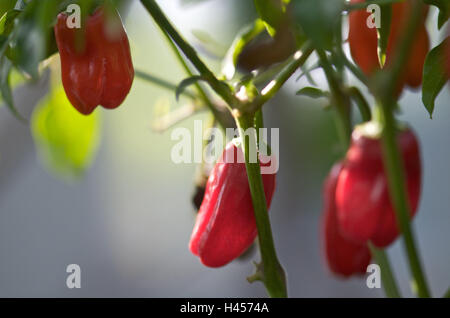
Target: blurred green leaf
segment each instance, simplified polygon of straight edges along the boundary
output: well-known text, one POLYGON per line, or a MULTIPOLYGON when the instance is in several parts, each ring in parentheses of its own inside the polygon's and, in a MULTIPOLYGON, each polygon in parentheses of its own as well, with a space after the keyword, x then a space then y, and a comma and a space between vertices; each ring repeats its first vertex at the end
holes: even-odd
POLYGON ((443 42, 434 48, 428 53, 424 66, 423 73, 422 96, 423 103, 432 118, 435 104, 435 100, 448 79, 448 74, 446 74, 446 46, 450 46, 450 37, 447 37, 443 42))
POLYGON ((438 29, 440 29, 450 17, 450 1, 448 0, 424 0, 424 2, 428 4, 433 5, 439 8, 438 23, 438 29))
POLYGON ((259 16, 264 23, 266 27, 268 32, 271 36, 275 35, 276 31, 281 24, 283 20, 285 13, 287 4, 291 1, 283 0, 254 0, 254 4, 257 12, 259 16))
POLYGON ((100 137, 100 130, 99 115, 98 110, 88 116, 82 115, 72 106, 67 98, 62 85, 53 89, 48 97, 41 101, 34 111, 31 120, 31 128, 33 137, 40 157, 49 170, 64 178, 73 179, 81 176, 91 164, 94 158, 98 148, 100 137))
POLYGON ((175 92, 176 98, 176 100, 178 100, 180 96, 188 86, 192 85, 199 81, 207 81, 207 78, 206 78, 202 76, 196 75, 187 78, 181 81, 178 85, 175 92))
POLYGON ((234 75, 236 70, 236 63, 237 65, 239 55, 247 44, 264 30, 265 26, 261 19, 257 19, 251 24, 244 27, 236 36, 232 44, 228 50, 224 60, 222 63, 222 72, 227 79, 231 79, 234 75))
POLYGON ((14 35, 7 53, 8 58, 13 62, 14 66, 26 73, 33 79, 37 79, 39 63, 56 50, 52 26, 58 10, 58 2, 45 0, 47 1, 34 1, 28 2, 19 18, 15 23, 14 28, 14 35))
POLYGON ((340 16, 345 4, 345 0, 296 0, 291 3, 293 7, 294 19, 299 25, 308 38, 312 40, 315 46, 322 49, 331 49, 333 45, 333 35, 336 28, 339 28, 340 16))
POLYGON ((4 57, 0 57, 0 91, 2 99, 5 103, 8 108, 17 119, 24 122, 27 120, 20 115, 14 105, 13 97, 12 92, 10 80, 10 76, 12 68, 12 64, 7 58, 3 56, 4 57))
POLYGON ((391 26, 392 10, 392 5, 388 4, 386 5, 382 5, 380 15, 381 13, 381 24, 380 28, 377 28, 378 42, 378 54, 380 65, 384 65, 386 60, 386 55, 388 44, 391 26))
POLYGON ((326 98, 330 97, 330 93, 314 87, 304 87, 295 93, 297 94, 295 95, 300 95, 309 97, 313 98, 317 98, 326 97, 326 98))
POLYGON ((8 11, 14 8, 16 1, 17 0, 1 0, 0 3, 0 16, 2 16, 8 11))
POLYGON ((3 14, 3 15, 0 19, 0 35, 5 36, 9 35, 11 32, 14 26, 14 21, 17 16, 21 13, 21 11, 13 9, 3 14))

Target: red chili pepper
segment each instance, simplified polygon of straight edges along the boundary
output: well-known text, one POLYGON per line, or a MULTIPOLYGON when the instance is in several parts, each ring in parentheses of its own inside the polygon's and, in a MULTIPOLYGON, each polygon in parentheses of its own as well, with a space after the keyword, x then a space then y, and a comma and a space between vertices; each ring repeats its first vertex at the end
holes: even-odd
MULTIPOLYGON (((245 165, 242 161, 238 162, 236 158, 242 158, 242 150, 230 142, 225 149, 221 157, 214 167, 207 182, 204 198, 197 216, 189 246, 192 253, 198 256, 203 264, 210 267, 220 267, 240 256, 253 242, 257 235, 257 230, 252 201, 245 165)), ((275 188, 275 174, 263 174, 262 176, 267 206, 270 207, 271 201, 275 188)), ((270 166, 270 163, 261 163, 261 166, 270 166)))
MULTIPOLYGON (((381 144, 379 139, 367 137, 362 134, 360 128, 353 132, 351 146, 347 153, 338 181, 336 193, 337 215, 343 234, 348 238, 361 243, 369 241, 379 247, 386 247, 395 240, 399 233, 396 220, 394 208, 389 194, 387 176, 384 168, 381 144)), ((399 133, 397 139, 404 165, 407 190, 412 218, 416 214, 421 190, 421 164, 418 141, 412 131, 408 129, 399 133)))
MULTIPOLYGON (((349 15, 349 34, 348 39, 352 56, 355 61, 367 75, 370 75, 380 68, 379 60, 377 50, 378 45, 377 32, 377 28, 369 28, 367 25, 367 19, 371 14, 364 9, 352 11, 349 15)), ((429 50, 429 38, 425 26, 425 20, 428 13, 428 6, 424 6, 423 17, 421 22, 417 29, 408 60, 397 90, 399 95, 405 84, 411 87, 417 87, 421 85, 422 79, 422 71, 426 56, 429 50)), ((392 16, 390 33, 386 53, 386 65, 390 64, 397 48, 403 37, 405 24, 410 15, 411 7, 411 2, 409 0, 399 3, 392 4, 392 16)), ((361 3, 365 0, 351 0, 351 3, 361 3)))
POLYGON ((131 87, 134 76, 134 72, 127 35, 116 11, 112 17, 106 15, 102 8, 87 18, 84 34, 84 44, 83 49, 77 48, 76 37, 77 29, 68 27, 66 21, 68 16, 64 13, 59 14, 55 29, 55 35, 61 59, 62 81, 67 96, 71 103, 80 113, 88 115, 99 105, 110 109, 118 107, 126 97, 131 87), (107 20, 114 22, 114 32, 106 27, 107 20))
POLYGON ((324 195, 324 205, 322 219, 322 233, 324 240, 325 254, 328 266, 333 273, 346 277, 359 274, 365 274, 371 259, 371 253, 366 243, 356 243, 343 236, 339 227, 336 211, 335 197, 337 181, 342 168, 342 164, 337 162, 333 167, 325 182, 323 191, 324 195))

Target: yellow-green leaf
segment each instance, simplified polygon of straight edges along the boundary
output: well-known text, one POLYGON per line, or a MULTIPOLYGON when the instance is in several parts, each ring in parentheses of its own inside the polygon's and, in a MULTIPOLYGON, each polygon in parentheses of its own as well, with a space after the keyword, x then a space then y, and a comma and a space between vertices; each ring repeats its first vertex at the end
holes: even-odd
POLYGON ((73 179, 82 176, 85 171, 91 164, 94 158, 98 148, 100 136, 99 114, 97 110, 92 114, 88 116, 80 114, 70 103, 66 96, 61 84, 52 90, 49 95, 41 101, 34 111, 31 122, 31 128, 40 159, 50 171, 66 179, 73 179))

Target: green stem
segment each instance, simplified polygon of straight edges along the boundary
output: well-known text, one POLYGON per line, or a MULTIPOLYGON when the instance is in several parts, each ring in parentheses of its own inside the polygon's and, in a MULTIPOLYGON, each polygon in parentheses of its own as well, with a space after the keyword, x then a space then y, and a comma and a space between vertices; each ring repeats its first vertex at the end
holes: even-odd
POLYGON ((364 122, 370 121, 372 117, 371 112, 369 105, 364 97, 357 87, 349 87, 347 90, 349 94, 353 99, 355 101, 358 108, 361 114, 361 116, 364 122))
POLYGON ((343 91, 341 84, 337 78, 334 70, 327 57, 325 52, 320 49, 315 49, 318 55, 330 88, 333 97, 332 102, 334 102, 340 120, 338 120, 338 131, 345 149, 348 149, 351 133, 351 129, 350 106, 350 102, 348 97, 343 91))
POLYGON ((397 222, 402 233, 406 252, 413 277, 418 290, 419 297, 429 297, 430 295, 427 284, 420 262, 414 239, 413 230, 410 225, 410 207, 408 202, 405 181, 405 174, 403 165, 396 138, 396 123, 390 105, 382 105, 381 110, 383 125, 383 131, 382 138, 385 168, 387 172, 389 186, 390 196, 394 204, 397 222))
POLYGON ((350 70, 357 79, 367 86, 369 85, 369 81, 367 77, 359 67, 354 64, 343 54, 343 62, 346 67, 350 70))
MULTIPOLYGON (((202 69, 206 69, 212 74, 198 57, 193 48, 189 46, 170 23, 156 3, 153 1, 142 1, 143 5, 145 6, 161 29, 177 59, 186 73, 190 78, 193 74, 182 55, 181 55, 177 46, 174 42, 174 37, 177 38, 180 43, 185 43, 180 47, 189 47, 188 52, 193 53, 197 61, 197 64, 202 65, 202 69)), ((193 83, 200 97, 213 114, 220 126, 224 129, 230 127, 234 127, 234 121, 232 117, 226 109, 218 109, 214 103, 210 99, 205 91, 199 83, 193 83)), ((193 56, 183 51, 189 59, 193 56)))
MULTIPOLYGON (((153 75, 139 70, 135 70, 135 73, 136 77, 154 84, 161 87, 175 92, 177 88, 177 85, 165 80, 153 75)), ((194 100, 198 97, 188 91, 184 90, 181 94, 184 95, 189 98, 194 100)))
POLYGON ((236 118, 236 119, 242 141, 242 149, 244 154, 246 167, 255 216, 258 233, 258 237, 262 262, 261 271, 263 271, 254 277, 260 277, 266 288, 270 297, 287 297, 287 291, 284 271, 278 260, 274 244, 268 211, 265 196, 259 161, 255 162, 250 162, 250 147, 256 147, 256 137, 254 134, 246 140, 244 132, 248 132, 249 128, 254 127, 254 117, 247 114, 236 118))
POLYGON ((274 79, 270 81, 268 85, 262 89, 261 93, 250 106, 251 107, 246 108, 246 112, 253 113, 260 109, 262 106, 264 104, 274 96, 283 85, 292 75, 298 68, 304 64, 313 51, 313 49, 310 43, 306 43, 302 50, 296 52, 291 59, 291 60, 286 66, 274 79))
POLYGON ((409 265, 419 297, 430 297, 429 289, 421 265, 415 242, 413 231, 410 225, 410 209, 405 182, 405 175, 404 168, 396 138, 396 121, 393 114, 394 110, 395 101, 393 97, 399 80, 410 55, 413 42, 422 14, 423 3, 419 0, 412 0, 412 10, 406 26, 404 35, 394 56, 394 59, 386 71, 381 73, 375 88, 377 102, 380 106, 378 108, 380 116, 380 120, 383 125, 382 139, 384 159, 384 163, 388 179, 390 197, 394 205, 397 223, 403 236, 404 248, 409 261, 409 265))
POLYGON ((383 249, 376 248, 373 244, 369 242, 369 247, 373 256, 380 267, 381 271, 381 276, 383 284, 383 287, 387 296, 390 298, 400 298, 401 296, 398 289, 390 264, 388 257, 386 253, 383 249))
POLYGON ((173 41, 184 54, 201 75, 206 78, 213 90, 232 108, 238 103, 231 91, 230 87, 226 84, 218 80, 214 75, 199 57, 193 47, 188 43, 184 39, 173 26, 164 14, 158 5, 155 0, 141 0, 141 2, 153 18, 159 27, 162 29, 165 34, 167 33, 173 41))

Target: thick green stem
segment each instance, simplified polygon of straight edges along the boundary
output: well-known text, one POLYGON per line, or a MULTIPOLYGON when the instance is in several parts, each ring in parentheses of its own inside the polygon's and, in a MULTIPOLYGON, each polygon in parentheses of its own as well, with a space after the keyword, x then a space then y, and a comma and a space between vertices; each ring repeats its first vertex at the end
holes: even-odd
POLYGON ((419 297, 429 297, 430 295, 424 274, 422 270, 417 250, 416 250, 413 230, 410 225, 410 207, 408 202, 405 181, 405 175, 404 168, 397 142, 396 135, 396 123, 390 105, 382 105, 381 110, 383 129, 382 139, 384 158, 384 163, 387 173, 391 200, 394 204, 397 222, 402 233, 406 252, 409 262, 411 271, 417 288, 419 297))
POLYGON ((250 128, 254 128, 254 120, 253 116, 247 115, 243 115, 236 119, 242 141, 242 149, 244 153, 246 169, 248 177, 258 233, 259 244, 262 261, 261 272, 259 276, 266 288, 268 293, 271 297, 287 297, 287 291, 284 271, 278 260, 274 244, 268 211, 265 196, 259 161, 255 162, 250 162, 250 147, 256 147, 256 135, 247 139, 244 133, 250 128))
MULTIPOLYGON (((230 93, 225 89, 228 88, 217 80, 214 75, 200 59, 193 48, 186 42, 171 24, 154 0, 142 0, 141 2, 152 16, 166 38, 176 57, 187 74, 188 76, 192 76, 193 74, 182 55, 181 55, 178 49, 179 47, 186 56, 203 76, 209 80, 210 84, 213 82, 222 90, 218 91, 213 87, 216 92, 226 100, 226 102, 231 102, 233 98, 230 93), (224 96, 228 97, 227 101, 224 96)), ((210 109, 217 121, 223 129, 230 127, 234 127, 234 123, 232 118, 226 109, 221 110, 216 107, 199 83, 194 83, 195 86, 200 97, 204 102, 206 106, 210 109)))
POLYGON ((383 287, 387 296, 390 298, 400 298, 401 296, 399 292, 395 278, 392 271, 388 257, 385 251, 381 249, 376 248, 372 243, 369 243, 369 247, 373 256, 380 267, 381 271, 381 276, 383 284, 383 287))
POLYGON ((184 39, 177 31, 166 17, 158 5, 155 0, 141 0, 141 2, 153 18, 157 24, 163 31, 163 32, 168 34, 173 41, 189 60, 192 64, 203 77, 205 77, 212 88, 231 108, 237 103, 237 101, 228 85, 218 80, 215 76, 203 62, 199 57, 193 47, 188 43, 184 39))
POLYGON ((422 16, 423 3, 419 0, 412 0, 412 10, 406 26, 404 35, 395 53, 393 61, 385 72, 381 73, 375 88, 376 95, 379 106, 380 119, 383 126, 382 140, 384 159, 384 163, 388 178, 390 197, 394 205, 397 223, 402 233, 405 251, 409 261, 410 268, 419 297, 430 297, 429 289, 421 265, 414 238, 413 230, 410 225, 410 208, 406 188, 404 167, 398 146, 396 136, 396 121, 393 113, 395 102, 394 97, 398 82, 401 77, 405 66, 411 53, 411 49, 419 22, 422 16))

